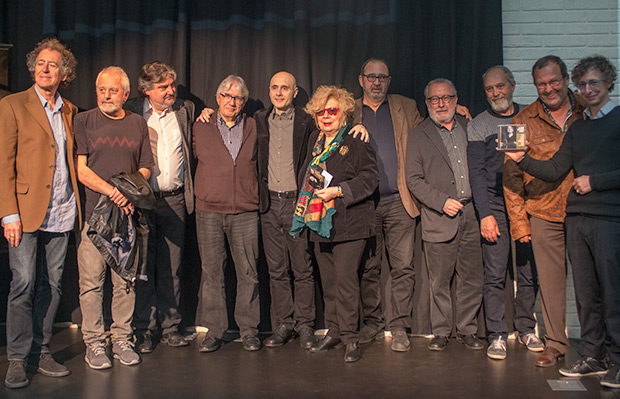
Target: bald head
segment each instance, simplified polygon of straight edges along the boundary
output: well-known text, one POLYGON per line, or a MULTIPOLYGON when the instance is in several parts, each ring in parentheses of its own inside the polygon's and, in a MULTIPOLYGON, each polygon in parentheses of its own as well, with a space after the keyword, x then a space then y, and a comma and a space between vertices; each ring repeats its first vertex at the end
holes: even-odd
POLYGON ((277 113, 284 113, 292 106, 293 100, 298 93, 295 76, 290 73, 285 71, 280 71, 274 75, 271 79, 269 87, 269 95, 272 103, 277 113))

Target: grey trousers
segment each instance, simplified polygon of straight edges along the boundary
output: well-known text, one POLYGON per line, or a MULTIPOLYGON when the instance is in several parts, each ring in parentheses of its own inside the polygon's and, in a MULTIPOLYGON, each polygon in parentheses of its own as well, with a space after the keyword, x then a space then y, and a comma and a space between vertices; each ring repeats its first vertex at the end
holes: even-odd
MULTIPOLYGON (((89 226, 86 222, 81 233, 81 241, 78 248, 78 263, 80 292, 79 296, 82 315, 82 331, 84 342, 88 344, 104 341, 106 337, 103 313, 103 288, 107 267, 103 258, 98 250, 87 235, 89 226)), ((135 288, 122 279, 115 271, 110 272, 113 288, 113 293, 111 310, 113 322, 110 328, 112 342, 129 341, 132 337, 132 330, 131 323, 134 310, 135 298, 135 288)))

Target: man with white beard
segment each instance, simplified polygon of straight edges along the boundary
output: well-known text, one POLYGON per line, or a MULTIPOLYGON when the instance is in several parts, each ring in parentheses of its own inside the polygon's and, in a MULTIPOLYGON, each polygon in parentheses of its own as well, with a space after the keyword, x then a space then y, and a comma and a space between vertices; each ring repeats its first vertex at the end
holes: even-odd
MULTIPOLYGON (((496 150, 498 125, 510 124, 512 119, 523 107, 512 101, 515 83, 512 72, 504 66, 499 65, 489 68, 483 75, 483 85, 490 107, 475 118, 468 124, 468 148, 467 153, 470 181, 475 208, 479 217, 482 240, 484 271, 483 299, 486 325, 490 344, 487 350, 488 358, 501 360, 506 358, 506 341, 509 331, 504 319, 505 313, 505 299, 506 273, 510 258, 510 237, 502 184, 504 153, 496 150)), ((530 242, 521 243, 516 241, 516 267, 517 293, 515 301, 514 326, 519 333, 521 343, 532 351, 541 351, 545 348, 534 332, 536 321, 533 315, 537 286, 535 282, 533 256, 530 242)))

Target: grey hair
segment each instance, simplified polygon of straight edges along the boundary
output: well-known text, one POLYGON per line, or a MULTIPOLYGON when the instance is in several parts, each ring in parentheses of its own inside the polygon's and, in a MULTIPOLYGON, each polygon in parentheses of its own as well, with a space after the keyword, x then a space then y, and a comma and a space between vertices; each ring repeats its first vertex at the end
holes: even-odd
POLYGON ((424 90, 424 95, 425 99, 428 98, 428 91, 431 85, 435 84, 442 83, 450 85, 454 93, 454 95, 457 95, 457 91, 452 81, 449 80, 444 78, 437 78, 430 81, 429 81, 424 90))
POLYGON ((503 72, 504 72, 506 78, 511 85, 515 85, 515 79, 513 74, 510 69, 502 65, 494 65, 496 66, 492 66, 485 71, 482 76, 483 85, 487 75, 490 71, 495 69, 499 69, 503 72))
POLYGON ((231 74, 224 79, 219 85, 216 92, 216 97, 223 92, 229 90, 234 83, 236 84, 239 91, 241 95, 247 103, 249 96, 249 91, 245 82, 243 78, 237 75, 231 74))
POLYGON ((98 82, 100 78, 103 74, 108 74, 113 75, 120 76, 122 85, 123 93, 130 93, 130 82, 128 76, 124 70, 120 67, 116 66, 109 66, 102 69, 97 76, 95 84, 98 86, 98 82))

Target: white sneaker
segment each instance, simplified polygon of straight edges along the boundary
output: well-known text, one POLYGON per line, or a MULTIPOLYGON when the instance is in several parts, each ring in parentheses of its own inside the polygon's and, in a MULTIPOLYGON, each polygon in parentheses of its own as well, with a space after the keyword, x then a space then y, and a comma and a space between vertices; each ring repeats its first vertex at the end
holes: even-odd
POLYGON ((111 368, 112 364, 105 351, 105 346, 103 342, 96 342, 87 345, 86 353, 85 358, 86 363, 93 369, 97 370, 111 368))

